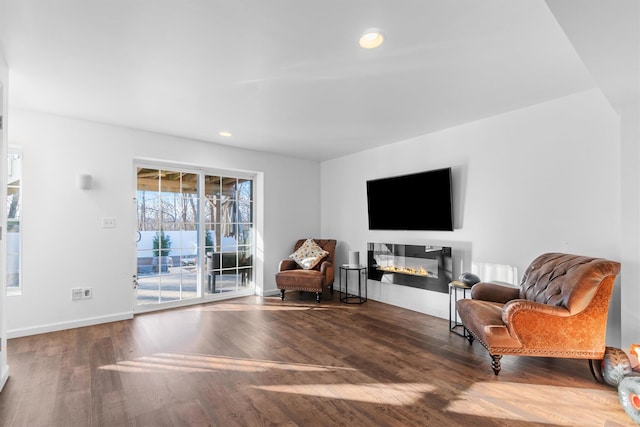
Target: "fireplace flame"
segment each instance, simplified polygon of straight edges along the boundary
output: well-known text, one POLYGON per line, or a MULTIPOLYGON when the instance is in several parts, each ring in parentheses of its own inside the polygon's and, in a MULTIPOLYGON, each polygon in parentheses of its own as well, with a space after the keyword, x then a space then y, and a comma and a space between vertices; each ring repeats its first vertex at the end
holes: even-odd
POLYGON ((379 266, 379 270, 387 272, 400 273, 428 277, 433 276, 425 268, 421 266, 417 268, 411 267, 404 267, 392 265, 387 266, 379 266))

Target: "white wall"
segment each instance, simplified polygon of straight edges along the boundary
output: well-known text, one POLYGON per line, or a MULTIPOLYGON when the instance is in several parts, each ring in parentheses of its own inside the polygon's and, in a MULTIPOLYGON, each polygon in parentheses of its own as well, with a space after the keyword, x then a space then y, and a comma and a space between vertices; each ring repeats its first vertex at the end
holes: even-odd
MULTIPOLYGON (((535 257, 546 251, 559 251, 620 260, 620 141, 619 118, 599 91, 593 90, 405 141, 322 163, 322 233, 342 238, 342 251, 338 253, 337 264, 345 263, 347 250, 357 250, 366 254, 366 242, 450 244, 463 247, 472 261, 516 266, 520 275, 535 257), (368 231, 365 180, 439 168, 453 166, 455 232, 368 231)), ((448 319, 448 295, 429 291, 369 281, 369 297, 448 319)), ((610 326, 619 332, 619 319, 610 319, 610 326)), ((466 262, 463 269, 471 266, 466 262)))
MULTIPOLYGON (((3 129, 0 133, 0 152, 5 160, 7 153, 8 129, 7 123, 8 101, 8 95, 9 77, 8 68, 4 56, 2 45, 0 43, 0 115, 4 117, 3 129)), ((6 292, 0 292, 0 392, 9 377, 9 368, 7 364, 7 355, 6 351, 7 347, 6 320, 6 292)), ((0 244, 0 276, 4 279, 0 281, 0 286, 4 291, 6 284, 6 244, 4 236, 0 244)), ((6 231, 6 211, 3 211, 0 215, 0 226, 6 231)), ((0 164, 0 172, 3 178, 6 174, 6 160, 0 164)), ((0 179, 1 184, 6 187, 6 179, 0 179)), ((0 198, 6 204, 6 194, 0 198)))
POLYGON ((280 259, 289 255, 296 240, 302 237, 320 235, 320 168, 318 163, 128 129, 16 110, 11 110, 10 143, 23 149, 23 258, 22 295, 9 297, 7 307, 7 330, 10 337, 19 336, 131 317, 133 308, 132 276, 135 272, 135 205, 133 201, 135 185, 134 158, 154 159, 212 168, 257 172, 259 176, 256 191, 259 227, 256 280, 259 293, 276 293, 274 277, 280 259), (71 301, 71 290, 75 287, 93 287, 93 299, 71 301), (93 190, 79 190, 76 186, 76 175, 85 172, 93 175, 93 190), (116 221, 116 229, 101 229, 101 217, 113 217, 116 221))
POLYGON ((615 346, 627 352, 631 344, 640 342, 640 286, 637 285, 640 281, 640 167, 640 109, 637 103, 624 107, 621 112, 621 136, 622 148, 621 152, 622 190, 621 206, 622 210, 622 227, 623 232, 621 246, 622 271, 621 271, 622 283, 626 285, 618 289, 616 296, 621 303, 620 310, 620 315, 622 319, 621 342, 615 346))

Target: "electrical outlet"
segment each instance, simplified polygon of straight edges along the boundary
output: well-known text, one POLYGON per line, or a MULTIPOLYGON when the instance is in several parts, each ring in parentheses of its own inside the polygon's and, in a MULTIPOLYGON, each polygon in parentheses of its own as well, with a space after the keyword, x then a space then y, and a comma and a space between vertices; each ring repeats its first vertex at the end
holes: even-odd
POLYGON ((92 288, 73 288, 72 291, 72 300, 74 300, 91 299, 93 296, 93 292, 92 288))

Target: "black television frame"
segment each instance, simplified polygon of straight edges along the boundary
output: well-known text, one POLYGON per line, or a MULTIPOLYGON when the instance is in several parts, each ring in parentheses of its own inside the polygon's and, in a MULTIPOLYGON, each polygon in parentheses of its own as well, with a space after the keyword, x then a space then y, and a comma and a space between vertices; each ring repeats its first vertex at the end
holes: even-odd
POLYGON ((400 230, 423 231, 454 231, 452 167, 443 168, 408 174, 369 180, 366 182, 367 190, 367 205, 369 230, 400 230))

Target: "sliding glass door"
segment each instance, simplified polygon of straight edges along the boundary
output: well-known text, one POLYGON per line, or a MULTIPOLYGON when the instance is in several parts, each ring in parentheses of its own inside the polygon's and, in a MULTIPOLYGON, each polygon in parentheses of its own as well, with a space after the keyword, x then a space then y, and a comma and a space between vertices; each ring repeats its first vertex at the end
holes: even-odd
POLYGON ((230 296, 253 288, 253 178, 231 176, 181 168, 168 168, 139 165, 137 169, 137 185, 136 204, 137 208, 136 279, 136 306, 142 308, 171 303, 176 304, 223 295, 230 296))

